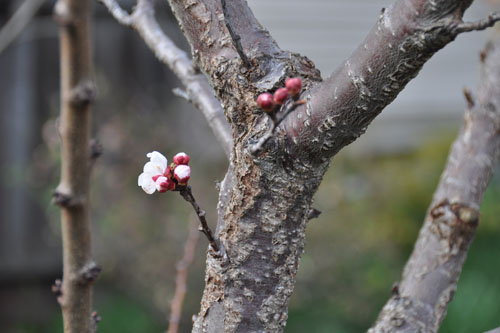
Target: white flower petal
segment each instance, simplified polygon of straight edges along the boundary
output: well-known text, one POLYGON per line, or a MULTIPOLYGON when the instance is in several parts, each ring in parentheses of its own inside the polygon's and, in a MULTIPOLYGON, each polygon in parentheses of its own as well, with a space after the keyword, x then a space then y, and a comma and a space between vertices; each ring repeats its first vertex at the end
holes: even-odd
POLYGON ((156 188, 156 185, 152 178, 150 174, 146 173, 141 173, 138 178, 138 185, 142 187, 142 188, 147 194, 151 194, 155 192, 156 188))
POLYGON ((147 157, 150 158, 150 161, 159 165, 160 165, 163 171, 165 170, 168 164, 167 158, 163 155, 160 153, 156 151, 154 151, 152 152, 147 154, 147 157))
POLYGON ((160 175, 164 173, 165 169, 160 164, 153 162, 147 162, 144 167, 143 169, 144 173, 152 174, 151 175, 151 176, 160 175))

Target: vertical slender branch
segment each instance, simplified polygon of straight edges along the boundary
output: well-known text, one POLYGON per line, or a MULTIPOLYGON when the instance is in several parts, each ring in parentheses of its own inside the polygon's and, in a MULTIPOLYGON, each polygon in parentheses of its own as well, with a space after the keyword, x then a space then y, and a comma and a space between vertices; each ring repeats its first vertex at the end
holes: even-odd
POLYGON ((188 267, 193 263, 196 247, 199 237, 199 233, 197 223, 193 222, 190 225, 189 235, 184 246, 184 253, 182 259, 177 264, 176 287, 173 299, 171 300, 170 315, 168 333, 177 333, 179 328, 179 323, 181 318, 182 306, 185 296, 187 288, 188 267))
POLYGON ((91 258, 91 236, 89 212, 89 182, 91 159, 90 143, 91 111, 90 105, 94 98, 94 86, 91 79, 91 49, 90 28, 91 0, 58 0, 54 10, 55 18, 60 25, 61 96, 60 135, 62 143, 62 158, 60 183, 54 193, 54 202, 61 207, 61 216, 63 251, 63 279, 59 301, 62 308, 64 324, 64 332, 91 332, 95 330, 95 322, 92 318, 92 285, 101 270, 91 258))

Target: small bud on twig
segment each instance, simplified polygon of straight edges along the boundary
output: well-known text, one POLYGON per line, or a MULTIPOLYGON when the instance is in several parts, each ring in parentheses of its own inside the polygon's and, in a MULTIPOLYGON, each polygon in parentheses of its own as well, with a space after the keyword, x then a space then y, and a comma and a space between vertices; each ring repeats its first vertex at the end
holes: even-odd
POLYGON ((289 94, 293 97, 298 95, 300 92, 302 88, 302 82, 300 78, 288 78, 285 82, 286 89, 287 89, 289 94))
POLYGON ((287 99, 289 95, 288 94, 288 90, 285 88, 278 88, 280 89, 276 90, 273 97, 274 103, 279 105, 284 104, 284 103, 287 99))
POLYGON ((188 165, 190 158, 186 153, 182 152, 180 152, 174 156, 173 160, 176 165, 188 165))
POLYGON ((174 170, 174 176, 180 184, 186 184, 190 177, 190 167, 186 165, 178 165, 174 170))
POLYGON ((273 100, 273 96, 269 93, 263 93, 258 96, 257 101, 258 106, 264 111, 267 112, 272 112, 274 109, 275 105, 273 100))

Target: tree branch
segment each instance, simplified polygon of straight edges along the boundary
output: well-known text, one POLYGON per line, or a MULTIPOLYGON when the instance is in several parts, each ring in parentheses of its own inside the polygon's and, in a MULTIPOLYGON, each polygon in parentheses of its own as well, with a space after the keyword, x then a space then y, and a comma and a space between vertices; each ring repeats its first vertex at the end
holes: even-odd
POLYGON ((464 11, 470 6, 472 0, 400 0, 382 13, 377 24, 360 47, 327 81, 319 84, 320 78, 312 63, 306 58, 280 50, 270 36, 259 25, 244 0, 228 1, 232 26, 241 39, 242 49, 254 66, 249 70, 244 67, 223 21, 223 10, 218 0, 168 0, 190 44, 197 63, 207 75, 232 125, 235 146, 232 160, 231 187, 220 193, 218 234, 222 253, 228 254, 217 258, 208 253, 205 289, 200 311, 194 322, 193 332, 282 331, 286 322, 288 302, 293 291, 299 256, 303 249, 305 230, 312 198, 333 155, 360 135, 376 115, 389 104, 434 53, 454 39, 464 11), (260 92, 276 90, 288 76, 300 77, 304 83, 307 104, 299 107, 284 120, 262 154, 252 156, 250 147, 270 132, 267 115, 257 109, 255 100, 260 92))
POLYGON ((413 332, 417 331, 436 332, 445 317, 448 303, 452 300, 465 259, 479 221, 479 207, 500 155, 500 38, 493 44, 489 44, 485 53, 482 76, 477 90, 478 104, 475 109, 470 108, 466 111, 464 125, 453 145, 444 171, 412 254, 404 270, 402 279, 399 285, 399 293, 392 296, 383 309, 375 325, 369 332, 413 332))
POLYGON ((61 98, 60 135, 62 143, 61 154, 61 180, 54 194, 54 200, 61 208, 62 241, 63 245, 63 278, 58 299, 62 308, 65 332, 93 332, 96 321, 92 318, 92 285, 99 275, 100 269, 91 258, 91 239, 89 209, 89 188, 91 161, 90 137, 91 127, 91 104, 95 95, 91 69, 91 35, 90 31, 91 5, 89 0, 58 0, 55 6, 54 13, 56 19, 60 24, 61 86, 61 98))
POLYGON ((498 14, 492 14, 488 19, 474 23, 462 23, 463 12, 471 5, 472 0, 442 0, 438 1, 416 0, 400 0, 381 12, 379 19, 366 38, 347 60, 327 79, 309 92, 307 105, 298 109, 293 117, 289 117, 284 123, 287 133, 287 148, 298 158, 307 158, 317 162, 325 162, 342 148, 352 142, 364 133, 370 123, 403 89, 409 81, 416 76, 426 61, 436 52, 455 39, 459 33, 482 29, 493 24, 500 18, 498 14))
POLYGON ((182 259, 177 264, 176 270, 177 272, 175 286, 176 284, 174 296, 171 302, 169 324, 167 333, 177 333, 178 331, 182 310, 182 305, 186 294, 187 286, 188 269, 194 261, 195 250, 199 237, 199 233, 197 223, 190 223, 189 233, 184 246, 184 253, 182 259))
POLYGON ((251 129, 248 125, 256 123, 256 118, 263 116, 253 111, 257 108, 255 102, 256 96, 262 92, 275 89, 282 85, 287 76, 298 76, 315 81, 319 81, 319 72, 314 69, 314 65, 307 59, 281 50, 271 36, 257 21, 245 0, 229 0, 223 8, 220 0, 203 0, 195 2, 188 0, 168 0, 186 37, 191 45, 193 53, 197 62, 210 81, 217 96, 222 102, 226 116, 230 121, 235 132, 232 136, 239 137, 248 133, 251 129), (246 59, 252 64, 251 69, 243 65, 247 60, 241 60, 246 59), (226 22, 229 17, 230 22, 228 30, 226 22))
POLYGON ((210 228, 209 227, 205 217, 206 212, 200 208, 192 193, 191 187, 189 185, 180 189, 179 188, 179 192, 182 197, 193 206, 194 209, 200 222, 200 227, 199 231, 205 234, 209 242, 211 247, 214 252, 219 252, 219 247, 210 228))
POLYGON ((467 22, 459 24, 455 29, 456 33, 458 33, 483 30, 489 27, 492 27, 496 22, 500 21, 500 12, 496 12, 491 14, 485 19, 474 22, 467 22))
POLYGON ((36 14, 39 8, 41 7, 45 0, 25 0, 9 20, 2 28, 0 31, 0 53, 2 53, 22 32, 31 21, 36 14))
POLYGON ((158 24, 154 16, 154 8, 151 0, 139 0, 132 14, 127 14, 118 4, 115 0, 100 0, 108 9, 117 21, 136 30, 159 60, 169 67, 181 81, 185 88, 190 100, 204 115, 226 154, 229 158, 232 150, 232 140, 230 127, 225 117, 221 106, 219 102, 215 97, 204 75, 198 72, 197 68, 193 64, 185 52, 180 49, 167 37, 158 24))

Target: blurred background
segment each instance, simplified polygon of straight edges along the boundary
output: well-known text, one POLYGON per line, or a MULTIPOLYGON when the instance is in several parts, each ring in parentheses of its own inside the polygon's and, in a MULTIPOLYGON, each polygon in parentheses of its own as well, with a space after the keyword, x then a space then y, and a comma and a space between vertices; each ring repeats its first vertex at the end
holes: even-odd
MULTIPOLYGON (((444 164, 449 147, 460 126, 465 103, 462 96, 463 86, 475 87, 478 79, 478 54, 487 39, 488 31, 460 36, 427 63, 421 73, 369 128, 365 135, 337 155, 316 196, 315 206, 324 213, 309 224, 306 248, 301 260, 295 293, 292 298, 286 332, 362 332, 370 326, 390 294, 392 284, 399 279, 402 268, 410 253, 444 164)), ((172 94, 172 89, 181 86, 174 75, 154 57, 135 32, 119 25, 100 4, 96 4, 94 32, 95 76, 99 97, 94 107, 93 136, 103 144, 104 153, 94 167, 92 178, 92 210, 94 257, 104 270, 95 287, 95 308, 101 316, 100 332, 163 332, 168 326, 169 304, 174 292, 176 262, 181 258, 192 215, 190 207, 176 194, 147 196, 137 185, 137 177, 146 161, 146 153, 157 149, 171 159, 176 152, 185 151, 191 156, 192 186, 201 206, 207 210, 209 223, 215 227, 217 194, 216 184, 223 178, 227 164, 224 154, 200 113, 184 100, 172 94)), ((0 52, 0 332, 62 332, 61 312, 49 286, 62 275, 59 216, 58 208, 51 204, 51 195, 59 180, 60 146, 57 129, 59 106, 58 29, 52 18, 53 0, 46 0, 20 36, 0 52)), ((248 0, 257 17, 283 48, 306 55, 315 62, 325 77, 349 55, 376 21, 381 9, 393 1, 371 0, 274 0, 248 0)), ((440 332, 478 332, 500 326, 500 220, 500 178, 497 172, 486 194, 481 211, 482 219, 448 316, 440 332)), ((189 270, 188 287, 180 332, 190 331, 192 315, 198 312, 203 287, 206 240, 200 237, 193 266, 189 270)), ((172 39, 184 49, 189 50, 164 0, 157 2, 157 18, 172 39)), ((0 28, 4 25, 23 1, 1 0, 0 5, 0 28)), ((491 8, 491 2, 478 0, 466 14, 467 20, 485 17, 491 8)), ((124 0, 121 4, 130 10, 134 1, 124 0)))

